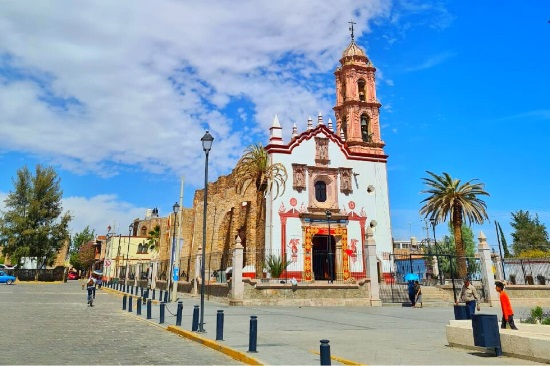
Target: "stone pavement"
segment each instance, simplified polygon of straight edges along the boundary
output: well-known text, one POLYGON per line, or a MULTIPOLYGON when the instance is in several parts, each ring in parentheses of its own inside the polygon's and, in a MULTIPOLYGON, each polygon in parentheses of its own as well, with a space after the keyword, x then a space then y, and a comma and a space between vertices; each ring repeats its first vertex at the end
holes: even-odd
MULTIPOLYGON (((205 334, 191 333, 193 306, 200 304, 200 299, 179 293, 179 300, 183 303, 182 325, 176 328, 188 336, 206 339, 213 346, 219 345, 236 351, 245 357, 250 357, 263 364, 276 365, 320 365, 319 347, 321 339, 329 339, 333 364, 458 364, 500 365, 523 364, 539 364, 531 361, 507 357, 494 358, 492 353, 449 347, 446 340, 445 327, 454 316, 452 306, 416 309, 397 306, 367 307, 236 307, 212 301, 205 301, 205 334), (250 316, 257 316, 258 331, 257 353, 248 353, 250 316), (216 332, 216 315, 218 310, 224 310, 224 341, 215 342, 216 332)), ((174 329, 176 319, 177 303, 169 303, 167 307, 164 326, 174 329)), ((152 307, 151 323, 159 324, 160 306, 156 301, 152 307)), ((501 309, 485 307, 482 312, 498 314, 501 309)), ((146 318, 146 309, 144 305, 140 318, 146 318)), ((122 309, 122 297, 118 292, 119 308, 122 309)), ((136 317, 136 301, 134 300, 133 313, 136 317)), ((110 289, 105 291, 117 293, 110 289)))
POLYGON ((95 307, 91 308, 86 306, 86 293, 82 290, 78 281, 70 281, 66 283, 47 284, 18 282, 14 285, 0 285, 0 364, 15 365, 47 364, 51 365, 130 364, 241 364, 225 355, 186 339, 120 310, 120 298, 102 291, 96 293, 95 307))

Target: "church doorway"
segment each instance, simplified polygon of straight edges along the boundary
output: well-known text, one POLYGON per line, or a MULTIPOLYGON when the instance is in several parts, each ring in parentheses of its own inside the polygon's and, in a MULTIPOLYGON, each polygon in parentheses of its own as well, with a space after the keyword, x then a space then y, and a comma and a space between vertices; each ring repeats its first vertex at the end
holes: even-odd
POLYGON ((335 241, 333 236, 328 237, 327 235, 314 235, 312 239, 312 252, 314 279, 317 280, 335 280, 335 241))

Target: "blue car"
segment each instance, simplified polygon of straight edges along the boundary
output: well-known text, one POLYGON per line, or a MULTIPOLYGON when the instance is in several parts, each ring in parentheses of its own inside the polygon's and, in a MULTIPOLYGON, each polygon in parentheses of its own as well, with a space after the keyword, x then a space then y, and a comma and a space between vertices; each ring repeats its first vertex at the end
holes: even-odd
POLYGON ((16 277, 9 275, 2 271, 0 271, 0 283, 5 283, 9 285, 16 281, 16 277))

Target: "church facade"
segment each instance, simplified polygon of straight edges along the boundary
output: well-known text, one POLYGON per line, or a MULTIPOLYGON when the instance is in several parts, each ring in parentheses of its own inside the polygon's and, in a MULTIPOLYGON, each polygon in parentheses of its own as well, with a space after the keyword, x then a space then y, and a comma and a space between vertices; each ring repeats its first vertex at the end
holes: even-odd
POLYGON ((367 227, 371 227, 374 234, 380 277, 382 268, 387 268, 389 258, 383 258, 384 253, 392 252, 392 245, 386 163, 388 158, 383 149, 385 145, 381 138, 379 115, 381 105, 376 97, 375 68, 364 52, 353 40, 344 51, 339 66, 335 72, 336 86, 335 125, 330 118, 326 123, 320 113, 315 123, 310 117, 307 123, 307 129, 300 134, 295 124, 289 142, 284 142, 282 129, 276 116, 272 124, 269 143, 266 147, 270 164, 280 163, 287 169, 288 177, 284 194, 278 197, 267 196, 266 229, 266 255, 281 256, 290 262, 286 276, 306 281, 325 280, 350 281, 366 277, 366 259, 363 244, 367 227))

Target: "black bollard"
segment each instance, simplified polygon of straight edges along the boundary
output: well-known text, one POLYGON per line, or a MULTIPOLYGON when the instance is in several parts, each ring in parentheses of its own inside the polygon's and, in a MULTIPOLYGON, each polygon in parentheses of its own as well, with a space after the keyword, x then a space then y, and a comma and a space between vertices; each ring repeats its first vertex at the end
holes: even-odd
POLYGON ((222 310, 218 310, 217 313, 217 317, 216 336, 216 340, 220 340, 223 341, 223 337, 224 317, 224 311, 222 310))
POLYGON ((159 323, 162 324, 164 323, 165 313, 165 309, 166 305, 165 303, 161 303, 160 306, 160 318, 159 323))
POLYGON ((147 319, 151 319, 151 314, 152 310, 151 305, 152 307, 151 300, 152 299, 148 299, 147 302, 147 319))
POLYGON ((152 299, 155 300, 155 289, 153 289, 152 292, 152 299))
POLYGON ((126 310, 126 307, 127 297, 125 294, 123 297, 122 308, 122 310, 126 310))
POLYGON ((258 352, 256 351, 257 339, 257 316, 251 316, 250 322, 249 341, 249 347, 248 352, 258 352))
POLYGON ((163 302, 163 292, 160 288, 159 290, 159 301, 162 302, 163 302))
POLYGON ((135 294, 137 297, 139 288, 138 286, 135 286, 135 294))
POLYGON ((320 340, 321 343, 320 348, 320 364, 323 365, 331 365, 331 361, 330 350, 329 340, 323 339, 325 340, 320 340))
POLYGON ((167 303, 168 301, 168 291, 165 291, 164 294, 164 302, 167 303))
POLYGON ((128 299, 128 312, 132 312, 132 308, 133 300, 132 296, 130 295, 128 299))
POLYGON ((176 320, 176 326, 181 326, 182 318, 182 314, 183 306, 182 301, 178 301, 177 309, 176 320))
POLYGON ((141 311, 142 299, 143 298, 139 297, 137 299, 137 307, 136 311, 137 315, 141 315, 141 311))
POLYGON ((199 314, 199 306, 197 305, 195 305, 193 310, 192 325, 192 331, 196 331, 198 330, 199 314))

